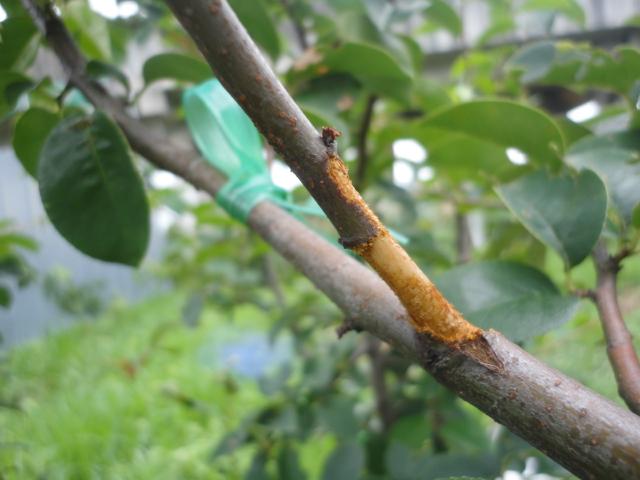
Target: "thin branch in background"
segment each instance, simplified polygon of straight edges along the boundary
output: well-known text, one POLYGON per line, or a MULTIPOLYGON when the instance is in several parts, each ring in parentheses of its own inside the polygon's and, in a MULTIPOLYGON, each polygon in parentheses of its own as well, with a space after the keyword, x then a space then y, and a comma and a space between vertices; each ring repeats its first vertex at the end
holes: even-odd
POLYGON ((290 0, 279 0, 283 7, 292 24, 297 41, 300 48, 303 52, 309 48, 309 44, 307 40, 306 35, 305 29, 302 23, 299 19, 292 5, 290 0))
POLYGON ((607 353, 617 381, 619 393, 631 411, 640 415, 640 362, 634 347, 631 335, 623 319, 617 297, 617 276, 620 269, 620 261, 630 253, 623 251, 614 256, 609 255, 604 242, 598 242, 592 254, 597 274, 597 285, 595 293, 595 302, 597 307, 607 343, 607 353))
POLYGON ((278 307, 282 309, 286 307, 285 297, 281 287, 277 272, 274 264, 272 255, 268 253, 263 256, 263 260, 262 265, 265 282, 273 293, 278 307))
POLYGON ((375 399, 377 412, 382 422, 384 433, 389 432, 396 418, 396 415, 393 409, 386 382, 385 373, 385 354, 382 350, 382 342, 375 337, 367 335, 365 340, 367 352, 371 366, 371 381, 375 399))
POLYGON ((471 258, 473 247, 470 228, 468 215, 464 213, 458 208, 455 214, 456 251, 457 257, 457 263, 462 264, 469 262, 471 258))
POLYGON ((360 191, 364 189, 369 160, 369 156, 367 146, 367 142, 372 121, 375 105, 377 101, 377 96, 372 94, 368 96, 358 132, 358 140, 357 149, 358 161, 354 181, 356 188, 360 191))

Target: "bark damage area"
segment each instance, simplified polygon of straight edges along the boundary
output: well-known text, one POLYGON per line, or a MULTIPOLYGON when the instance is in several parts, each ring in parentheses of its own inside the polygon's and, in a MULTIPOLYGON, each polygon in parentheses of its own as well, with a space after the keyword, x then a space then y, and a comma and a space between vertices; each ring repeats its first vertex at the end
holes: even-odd
POLYGON ((326 175, 328 179, 336 188, 341 201, 347 203, 364 217, 371 227, 370 232, 356 237, 340 237, 340 243, 345 247, 353 250, 370 264, 395 293, 407 310, 412 324, 415 330, 462 352, 466 355, 493 370, 500 370, 502 365, 483 336, 483 331, 469 322, 448 302, 437 288, 395 240, 366 203, 353 185, 347 167, 336 153, 335 138, 340 134, 333 129, 325 127, 322 132, 322 139, 327 149, 326 175))

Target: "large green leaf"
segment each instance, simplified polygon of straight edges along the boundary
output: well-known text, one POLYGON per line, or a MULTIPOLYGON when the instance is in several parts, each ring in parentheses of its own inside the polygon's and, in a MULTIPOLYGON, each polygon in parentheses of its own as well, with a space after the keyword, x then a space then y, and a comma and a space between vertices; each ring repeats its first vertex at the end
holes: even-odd
POLYGON ((230 0, 229 2, 239 19, 257 44, 264 48, 274 61, 279 55, 281 46, 277 30, 262 0, 254 0, 250 1, 242 0, 230 0))
POLYGON ((39 37, 32 21, 27 16, 18 16, 7 19, 0 24, 0 70, 14 70, 21 71, 29 65, 35 56, 39 40, 39 37))
POLYGON ((165 79, 172 79, 180 81, 195 83, 199 83, 213 77, 213 73, 207 64, 194 58, 178 53, 162 53, 149 58, 145 63, 143 67, 143 76, 144 80, 147 85, 155 81, 165 79))
POLYGON ((400 65, 388 52, 381 48, 363 43, 349 42, 327 52, 325 58, 326 65, 331 69, 337 72, 349 73, 372 91, 392 97, 403 101, 407 99, 412 82, 412 75, 400 65))
POLYGON ((85 117, 73 116, 64 120, 52 131, 45 144, 39 159, 38 178, 42 200, 48 216, 55 228, 73 245, 81 251, 97 259, 131 265, 138 265, 146 250, 149 238, 149 209, 141 179, 134 166, 127 143, 115 124, 103 113, 97 111, 94 115, 85 117))
POLYGON ((364 452, 361 446, 356 443, 350 443, 339 445, 330 455, 325 464, 322 479, 325 480, 348 480, 360 478, 362 472, 364 467, 365 459, 364 452))
POLYGON ((38 166, 38 159, 43 146, 48 136, 51 131, 59 121, 60 117, 56 114, 40 108, 31 108, 20 116, 15 126, 12 144, 16 155, 22 164, 24 168, 32 177, 36 178, 38 166))
POLYGON ((528 155, 530 161, 541 164, 556 165, 560 163, 560 156, 564 151, 563 135, 553 119, 541 111, 531 107, 504 100, 478 100, 449 107, 437 112, 422 122, 421 127, 424 135, 432 131, 460 135, 460 141, 464 141, 464 137, 474 141, 480 141, 504 149, 515 148, 528 155))
POLYGON ((596 137, 592 136, 586 137, 575 143, 566 156, 566 162, 579 169, 588 168, 597 172, 604 181, 613 204, 624 223, 630 223, 633 209, 640 201, 640 131, 620 134, 596 137))
POLYGON ((567 267, 573 267, 582 261, 591 251, 599 237, 603 227, 607 209, 607 192, 604 184, 597 174, 590 170, 583 170, 575 177, 567 173, 557 176, 552 176, 543 171, 538 171, 495 189, 503 201, 526 228, 541 241, 558 252, 563 259, 567 267))
POLYGON ((446 272, 436 279, 436 283, 446 297, 472 322, 482 328, 492 328, 500 331, 514 341, 522 341, 544 333, 558 326, 572 318, 578 305, 578 298, 562 296, 552 282, 541 272, 531 267, 517 263, 501 261, 489 261, 460 266, 446 272))

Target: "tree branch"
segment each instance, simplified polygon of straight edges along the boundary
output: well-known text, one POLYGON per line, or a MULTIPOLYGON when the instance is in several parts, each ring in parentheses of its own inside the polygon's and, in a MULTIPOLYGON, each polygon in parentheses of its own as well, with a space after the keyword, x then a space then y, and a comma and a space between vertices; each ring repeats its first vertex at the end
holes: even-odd
POLYGON ((367 336, 365 340, 371 368, 371 381, 375 399, 377 412, 382 422, 384 432, 389 432, 395 420, 395 415, 389 395, 385 375, 385 367, 384 354, 381 349, 381 342, 376 338, 372 336, 367 336))
POLYGON ((367 145, 368 136, 373 118, 373 113, 377 99, 376 95, 371 94, 367 98, 366 103, 358 133, 358 142, 357 147, 358 161, 356 170, 355 181, 356 188, 360 191, 364 189, 369 160, 369 157, 367 145))
POLYGON ((306 33, 304 28, 302 24, 298 19, 289 0, 279 0, 283 7, 292 24, 300 49, 304 52, 310 47, 306 38, 306 33))
POLYGON ((471 259, 472 251, 473 247, 470 229, 468 215, 462 212, 459 207, 456 207, 455 220, 456 244, 457 262, 461 264, 468 263, 471 259))
POLYGON ((614 256, 609 256, 604 242, 599 242, 595 247, 592 255, 597 274, 597 285, 595 293, 595 299, 607 344, 607 353, 617 381, 619 394, 634 413, 640 415, 640 363, 632 341, 632 337, 623 319, 618 302, 617 293, 617 276, 620 269, 620 261, 630 253, 624 250, 614 256))
MULTIPOLYGON (((410 325, 408 313, 390 289, 380 278, 271 203, 261 202, 252 210, 248 223, 270 245, 307 277, 337 305, 360 327, 392 345, 409 358, 417 360, 442 383, 460 396, 485 412, 577 475, 587 478, 629 479, 640 476, 640 419, 535 359, 496 332, 487 332, 484 337, 504 365, 500 373, 487 368, 460 352, 414 332, 410 325)), ((159 138, 142 123, 126 115, 117 102, 92 87, 74 66, 65 64, 65 68, 75 77, 74 83, 96 107, 108 111, 120 125, 135 150, 157 166, 176 173, 196 187, 214 195, 224 180, 217 172, 200 160, 194 150, 183 151, 175 148, 165 137, 159 138)), ((23 0, 38 24, 44 14, 37 7, 36 0, 23 0)), ((65 41, 65 37, 55 36, 44 30, 50 46, 65 41)))

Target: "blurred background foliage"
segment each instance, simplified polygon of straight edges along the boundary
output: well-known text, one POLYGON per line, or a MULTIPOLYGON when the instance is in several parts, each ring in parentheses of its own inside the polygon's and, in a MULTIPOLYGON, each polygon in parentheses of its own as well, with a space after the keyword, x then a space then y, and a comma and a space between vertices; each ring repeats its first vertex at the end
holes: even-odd
MULTIPOLYGON (((600 238, 613 251, 636 248, 640 233, 640 52, 637 47, 639 10, 618 30, 636 32, 623 43, 616 37, 600 46, 580 3, 573 0, 322 0, 230 0, 231 5, 315 126, 331 125, 342 131, 339 147, 361 192, 388 225, 409 237, 408 251, 462 312, 481 327, 498 329, 538 357, 619 403, 595 306, 576 294, 595 285, 595 273, 588 254, 600 238), (464 9, 483 8, 489 23, 474 33, 464 9), (556 35, 556 25, 570 25, 573 34, 556 35), (443 37, 448 49, 436 48, 443 37)), ((134 159, 142 177, 153 216, 168 225, 161 258, 147 260, 141 267, 164 285, 163 291, 136 305, 104 299, 101 283, 79 284, 62 268, 36 279, 59 309, 77 316, 75 326, 25 345, 3 350, 0 359, 0 478, 147 478, 346 479, 531 478, 570 477, 563 469, 442 387, 387 346, 364 334, 335 339, 341 313, 260 239, 191 187, 134 159)), ((119 1, 109 16, 99 2, 57 1, 61 16, 90 62, 86 71, 151 126, 187 142, 179 99, 183 88, 211 77, 195 48, 161 1, 119 1), (160 47, 132 72, 124 68, 130 48, 150 42, 160 47), (148 98, 168 107, 148 114, 148 98)), ((0 32, 0 117, 12 133, 13 148, 25 170, 39 182, 42 147, 61 120, 91 107, 44 67, 54 64, 41 38, 15 0, 0 0, 5 17, 0 32)), ((0 308, 10 303, 13 284, 22 285, 36 278, 26 253, 38 245, 5 222, 0 225, 0 308)), ((640 336, 640 259, 626 258, 620 277, 620 302, 631 331, 640 336)), ((275 180, 301 201, 308 197, 267 146, 264 151, 275 180)), ((326 221, 307 221, 330 239, 334 236, 326 221)), ((72 238, 73 245, 91 255, 84 239, 72 238)))

